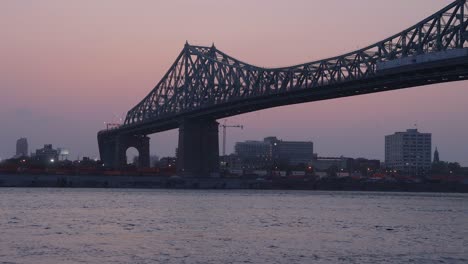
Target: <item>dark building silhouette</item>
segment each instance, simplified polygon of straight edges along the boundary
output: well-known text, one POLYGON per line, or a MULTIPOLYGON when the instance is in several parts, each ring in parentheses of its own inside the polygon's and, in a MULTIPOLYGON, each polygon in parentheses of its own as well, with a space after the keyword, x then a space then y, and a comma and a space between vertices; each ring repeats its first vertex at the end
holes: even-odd
POLYGON ((309 141, 286 141, 280 140, 275 137, 268 137, 264 139, 264 142, 270 142, 271 148, 272 160, 276 162, 285 162, 290 165, 308 164, 312 161, 314 157, 313 150, 313 142, 309 141))
POLYGON ((270 144, 266 142, 261 141, 257 141, 250 140, 243 142, 237 142, 235 145, 235 150, 236 154, 243 158, 270 158, 271 156, 271 151, 270 144))
POLYGON ((433 163, 437 163, 440 162, 439 153, 437 148, 437 146, 434 152, 434 154, 433 163))
POLYGON ((309 164, 313 159, 313 142, 309 141, 284 141, 274 137, 267 137, 262 141, 253 141, 237 142, 235 146, 235 154, 241 159, 243 167, 249 169, 268 167, 273 164, 278 165, 280 164, 290 166, 294 166, 302 164, 305 165, 309 164))
POLYGON ((28 156, 28 143, 26 138, 21 138, 17 140, 16 145, 16 157, 28 156))
POLYGON ((35 158, 38 160, 45 162, 54 162, 58 160, 59 155, 59 151, 54 149, 53 150, 52 144, 47 144, 41 149, 37 149, 35 154, 35 158))
POLYGON ((257 141, 250 140, 243 142, 237 142, 235 145, 235 151, 236 155, 240 158, 241 162, 243 168, 249 169, 253 169, 266 167, 271 165, 271 147, 270 143, 262 141, 257 141))
POLYGON ((350 162, 353 160, 351 158, 343 157, 344 156, 338 157, 321 157, 315 156, 313 160, 311 162, 307 163, 312 166, 314 169, 319 171, 323 171, 327 170, 331 168, 335 168, 338 170, 344 170, 352 166, 350 162))
POLYGON ((158 163, 158 167, 163 168, 176 168, 177 162, 177 158, 175 157, 164 157, 160 159, 158 163))

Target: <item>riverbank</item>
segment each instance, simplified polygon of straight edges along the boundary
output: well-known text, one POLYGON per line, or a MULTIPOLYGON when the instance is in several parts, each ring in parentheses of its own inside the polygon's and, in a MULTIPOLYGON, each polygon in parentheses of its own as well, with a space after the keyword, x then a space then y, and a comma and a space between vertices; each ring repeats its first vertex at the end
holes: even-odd
POLYGON ((310 180, 276 179, 272 180, 256 179, 224 178, 183 178, 175 176, 170 177, 152 176, 113 176, 91 175, 24 175, 13 174, 9 175, 0 175, 0 187, 57 187, 80 188, 166 188, 193 189, 266 189, 289 190, 331 190, 354 191, 387 191, 410 192, 449 192, 468 193, 468 184, 446 183, 414 183, 392 182, 374 182, 331 180, 320 181, 310 180))

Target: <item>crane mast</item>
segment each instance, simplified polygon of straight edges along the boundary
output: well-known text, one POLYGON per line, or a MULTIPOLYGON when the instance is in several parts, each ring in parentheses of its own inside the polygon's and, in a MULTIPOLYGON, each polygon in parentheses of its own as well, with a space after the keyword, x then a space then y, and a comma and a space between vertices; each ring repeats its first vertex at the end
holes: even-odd
POLYGON ((225 156, 226 154, 226 133, 227 128, 238 128, 243 129, 243 125, 229 125, 227 124, 227 120, 224 120, 224 122, 221 126, 223 129, 223 144, 222 155, 225 156))

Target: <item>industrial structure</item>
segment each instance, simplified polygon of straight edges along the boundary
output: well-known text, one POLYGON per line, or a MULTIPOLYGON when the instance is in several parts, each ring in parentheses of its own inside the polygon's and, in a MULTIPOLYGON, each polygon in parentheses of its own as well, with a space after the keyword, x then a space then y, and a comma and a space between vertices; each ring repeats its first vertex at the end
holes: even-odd
POLYGON ((221 126, 223 129, 223 144, 222 155, 225 156, 226 154, 226 144, 227 132, 227 128, 238 128, 243 129, 243 125, 228 125, 226 120, 224 120, 224 122, 221 126))
POLYGON ((179 135, 177 167, 179 175, 188 177, 214 175, 219 171, 218 119, 279 106, 373 93, 445 82, 468 80, 468 7, 467 0, 457 0, 436 13, 407 29, 372 45, 340 56, 284 68, 266 68, 254 66, 238 60, 217 49, 214 45, 207 47, 186 44, 168 71, 152 91, 139 103, 129 111, 122 126, 106 129, 98 133, 100 156, 106 166, 116 168, 125 164, 125 152, 130 147, 135 147, 139 152, 139 167, 149 167, 149 139, 147 135, 167 130, 179 128, 179 135))

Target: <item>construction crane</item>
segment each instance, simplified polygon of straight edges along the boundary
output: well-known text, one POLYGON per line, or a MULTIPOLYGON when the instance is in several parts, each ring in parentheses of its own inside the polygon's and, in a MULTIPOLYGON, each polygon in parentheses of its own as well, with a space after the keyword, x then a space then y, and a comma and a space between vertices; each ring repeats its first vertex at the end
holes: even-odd
POLYGON ((122 124, 123 120, 122 116, 126 115, 125 114, 120 116, 114 113, 114 117, 112 122, 104 122, 104 126, 105 125, 107 130, 119 128, 122 124))
POLYGON ((224 122, 221 126, 223 129, 223 148, 222 153, 224 157, 226 154, 226 129, 229 128, 238 128, 243 129, 243 125, 227 125, 227 120, 224 120, 224 122))

